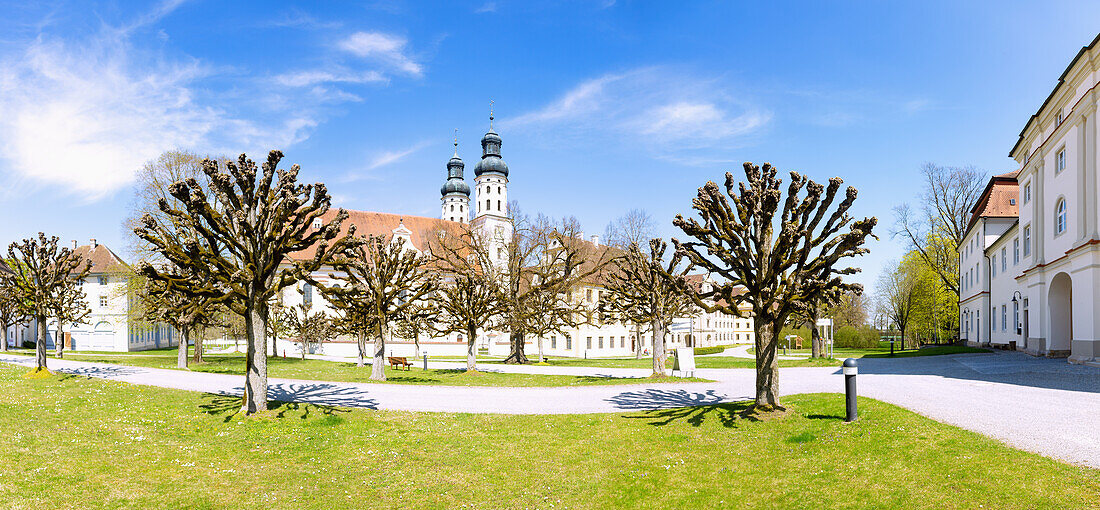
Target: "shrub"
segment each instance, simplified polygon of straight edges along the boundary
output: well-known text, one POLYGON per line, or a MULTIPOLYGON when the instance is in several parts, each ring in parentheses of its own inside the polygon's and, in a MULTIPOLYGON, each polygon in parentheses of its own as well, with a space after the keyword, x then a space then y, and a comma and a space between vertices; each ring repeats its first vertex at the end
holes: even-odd
POLYGON ((872 348, 879 347, 879 332, 873 328, 866 326, 857 327, 849 326, 845 326, 834 332, 834 338, 835 346, 839 348, 872 348))
POLYGON ((725 346, 716 346, 712 347, 698 347, 694 348, 694 355, 701 355, 714 354, 719 353, 725 350, 725 346))

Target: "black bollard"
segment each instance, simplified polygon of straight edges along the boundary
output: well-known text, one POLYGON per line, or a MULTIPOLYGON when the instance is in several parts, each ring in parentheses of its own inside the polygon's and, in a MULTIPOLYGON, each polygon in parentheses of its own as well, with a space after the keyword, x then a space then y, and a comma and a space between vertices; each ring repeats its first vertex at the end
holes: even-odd
POLYGON ((426 350, 424 353, 423 351, 423 370, 428 370, 428 354, 426 350))
POLYGON ((842 371, 845 378, 846 404, 846 413, 845 422, 851 422, 857 419, 858 415, 857 408, 857 396, 856 387, 857 363, 854 358, 847 358, 843 364, 842 371))

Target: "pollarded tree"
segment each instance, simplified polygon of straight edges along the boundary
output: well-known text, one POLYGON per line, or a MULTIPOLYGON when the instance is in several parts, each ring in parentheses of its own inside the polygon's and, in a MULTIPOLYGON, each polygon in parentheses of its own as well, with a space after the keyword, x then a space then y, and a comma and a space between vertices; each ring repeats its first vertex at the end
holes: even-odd
POLYGON ((234 162, 225 162, 223 171, 217 161, 203 160, 203 171, 209 180, 208 190, 195 177, 175 182, 169 188, 169 195, 183 205, 175 207, 165 198, 158 205, 163 216, 145 215, 135 233, 174 266, 186 268, 201 275, 201 285, 185 285, 150 264, 143 265, 141 273, 152 279, 179 286, 190 296, 210 298, 244 317, 247 344, 244 413, 250 414, 267 409, 267 378, 266 339, 270 300, 277 293, 331 262, 346 247, 344 237, 329 245, 340 234, 340 225, 348 216, 342 209, 327 224, 315 225, 330 208, 331 199, 324 184, 298 185, 299 165, 293 165, 289 171, 277 169, 283 153, 275 150, 270 152, 260 174, 255 164, 243 154, 234 162), (306 259, 291 259, 290 254, 306 253, 306 259))
POLYGON ((92 262, 81 257, 68 248, 59 246, 57 236, 47 238, 41 231, 36 238, 25 239, 18 243, 12 243, 7 250, 12 272, 0 272, 0 280, 3 286, 14 291, 16 301, 22 312, 35 320, 38 328, 36 343, 36 371, 46 370, 46 345, 48 338, 47 321, 71 294, 73 287, 78 287, 91 269, 92 262))
MULTIPOLYGON (((139 297, 141 313, 146 322, 153 323, 163 322, 175 328, 181 334, 177 354, 177 368, 186 369, 188 365, 188 346, 197 328, 214 323, 217 319, 217 305, 209 296, 194 296, 186 290, 201 283, 187 281, 194 277, 193 272, 182 268, 168 268, 164 267, 157 270, 162 274, 172 274, 181 285, 168 285, 166 281, 139 277, 145 285, 139 297)), ((201 349, 200 345, 196 343, 196 349, 201 349)))
POLYGON ((763 410, 779 407, 778 390, 778 337, 784 324, 801 303, 814 301, 838 288, 842 291, 861 288, 858 284, 845 283, 840 276, 854 274, 858 268, 835 268, 839 260, 868 252, 863 245, 878 220, 873 217, 856 221, 847 213, 858 195, 855 187, 848 187, 838 205, 830 212, 843 181, 833 177, 826 187, 792 171, 785 199, 776 167, 744 163, 746 182, 738 183, 730 172, 726 174, 724 194, 715 182, 706 182, 692 203, 699 216, 699 221, 677 215, 673 224, 694 240, 683 242, 673 239, 677 252, 688 257, 692 264, 720 277, 721 283, 692 294, 697 305, 711 312, 719 311, 739 317, 738 304, 751 305, 754 321, 757 374, 755 405, 763 410))
POLYGON ((371 380, 385 380, 385 341, 390 324, 407 309, 434 289, 434 280, 430 273, 426 258, 420 255, 410 246, 406 246, 404 237, 372 236, 365 238, 358 238, 332 265, 337 272, 328 276, 339 284, 329 285, 323 282, 313 282, 334 307, 360 314, 372 320, 376 329, 371 380))
POLYGON ((297 306, 289 307, 284 310, 287 325, 291 334, 295 335, 301 345, 301 359, 305 361, 310 345, 319 345, 334 338, 337 331, 332 318, 322 311, 312 312, 309 306, 303 303, 297 306))
POLYGON ((26 323, 29 317, 20 305, 15 288, 10 281, 3 278, 3 274, 14 274, 8 265, 0 258, 0 351, 8 351, 8 332, 10 327, 26 323))
POLYGON ((414 344, 414 360, 420 355, 420 346, 419 342, 422 334, 428 334, 429 338, 434 338, 436 330, 432 327, 438 320, 439 310, 431 303, 431 296, 429 295, 424 299, 413 303, 397 315, 393 328, 399 337, 412 340, 414 344))
POLYGON ((598 311, 600 320, 604 322, 617 322, 630 326, 634 334, 634 350, 636 359, 641 359, 644 348, 641 335, 646 331, 647 317, 643 308, 631 300, 625 300, 614 294, 609 294, 608 298, 601 300, 598 311))
POLYGON ((53 307, 53 316, 57 321, 55 333, 55 342, 56 356, 62 359, 64 350, 64 336, 63 329, 65 324, 74 325, 84 324, 91 314, 91 310, 88 305, 86 293, 82 289, 82 280, 72 285, 66 285, 60 293, 53 307))
POLYGON ((439 319, 435 327, 441 335, 455 333, 465 336, 467 343, 467 371, 476 371, 476 342, 478 330, 492 330, 498 327, 502 321, 503 297, 498 279, 494 275, 494 269, 487 250, 477 247, 486 241, 478 233, 466 230, 456 234, 439 233, 438 240, 430 241, 430 251, 434 263, 440 270, 439 288, 432 294, 432 300, 439 310, 439 319))
POLYGON ((611 268, 607 273, 607 287, 613 304, 608 309, 629 310, 628 320, 650 323, 653 341, 653 376, 664 376, 667 363, 667 354, 663 340, 673 319, 692 313, 693 305, 689 295, 689 289, 685 276, 690 266, 683 264, 684 255, 676 251, 666 260, 667 243, 660 239, 652 239, 649 243, 649 251, 644 251, 636 244, 630 245, 626 253, 613 259, 611 268))

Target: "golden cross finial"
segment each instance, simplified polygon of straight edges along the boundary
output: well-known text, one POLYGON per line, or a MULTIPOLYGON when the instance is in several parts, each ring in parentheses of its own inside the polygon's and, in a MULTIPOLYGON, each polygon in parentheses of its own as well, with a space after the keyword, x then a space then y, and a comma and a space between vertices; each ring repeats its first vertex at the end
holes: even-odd
POLYGON ((458 141, 457 134, 458 130, 456 127, 454 130, 454 142, 455 152, 455 156, 457 156, 457 149, 458 141))
POLYGON ((494 119, 493 110, 494 100, 490 99, 490 118, 489 116, 490 123, 490 130, 492 130, 492 124, 494 119))

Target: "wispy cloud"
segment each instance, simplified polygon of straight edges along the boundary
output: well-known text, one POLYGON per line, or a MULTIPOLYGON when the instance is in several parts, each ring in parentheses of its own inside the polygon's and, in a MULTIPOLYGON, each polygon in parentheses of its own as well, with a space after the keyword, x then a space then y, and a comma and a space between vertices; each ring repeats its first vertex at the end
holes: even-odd
POLYGON ((286 28, 325 29, 330 29, 342 27, 342 23, 335 21, 328 21, 322 20, 302 11, 295 9, 284 12, 263 24, 264 26, 286 28))
POLYGON ((336 68, 329 70, 322 70, 318 69, 293 72, 278 75, 274 78, 277 83, 290 87, 305 87, 325 83, 351 83, 355 84, 370 83, 388 83, 389 79, 381 73, 375 70, 370 70, 355 72, 340 68, 336 68))
POLYGON ((479 7, 473 12, 478 13, 485 13, 496 12, 498 7, 496 1, 487 1, 479 7))
POLYGON ((604 143, 608 141, 643 147, 655 158, 675 158, 679 161, 702 163, 715 160, 714 150, 724 150, 745 143, 746 139, 764 128, 771 119, 771 112, 754 104, 717 80, 689 75, 682 70, 660 67, 649 67, 622 73, 609 74, 581 82, 544 107, 500 122, 505 127, 561 136, 581 136, 604 143))
POLYGON ((372 155, 362 169, 360 170, 347 173, 342 180, 344 182, 351 182, 363 180, 380 180, 381 178, 374 171, 380 168, 396 163, 417 152, 431 145, 431 141, 425 140, 403 149, 383 151, 372 155))
POLYGON ((421 76, 423 71, 422 66, 410 57, 406 52, 407 40, 399 36, 377 32, 369 32, 361 31, 352 34, 338 44, 339 48, 361 58, 370 59, 397 70, 413 76, 421 76))

